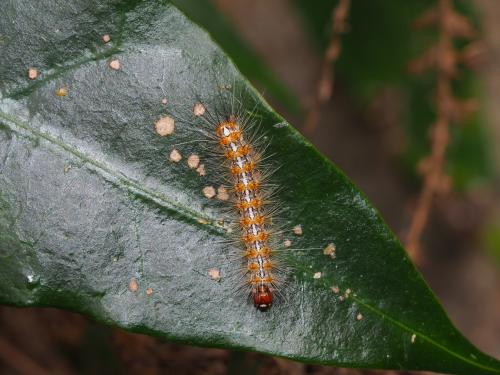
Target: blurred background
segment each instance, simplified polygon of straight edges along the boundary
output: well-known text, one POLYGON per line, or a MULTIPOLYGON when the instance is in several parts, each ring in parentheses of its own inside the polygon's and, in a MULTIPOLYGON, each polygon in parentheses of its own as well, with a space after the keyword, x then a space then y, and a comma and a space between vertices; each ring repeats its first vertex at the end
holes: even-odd
MULTIPOLYGON (((452 320, 471 342, 490 355, 500 359, 500 107, 500 0, 342 0, 320 1, 294 0, 174 0, 174 4, 209 32, 272 105, 325 155, 337 164, 365 193, 409 250, 424 276, 441 301, 452 320)), ((331 368, 301 364, 262 355, 177 345, 103 326, 78 315, 53 309, 19 309, 0 306, 0 374, 379 374, 399 374, 393 371, 368 371, 331 368)))

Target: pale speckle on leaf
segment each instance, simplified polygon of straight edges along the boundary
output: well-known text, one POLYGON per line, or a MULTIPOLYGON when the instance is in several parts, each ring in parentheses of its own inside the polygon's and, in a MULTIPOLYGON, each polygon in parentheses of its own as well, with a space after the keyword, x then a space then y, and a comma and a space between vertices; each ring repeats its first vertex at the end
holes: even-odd
POLYGON ((206 172, 204 164, 200 164, 198 168, 196 170, 200 176, 205 176, 206 172))
POLYGON ((31 80, 33 80, 37 78, 38 74, 38 73, 37 69, 33 68, 29 68, 28 71, 28 78, 31 80))
POLYGON ((187 162, 188 166, 193 169, 195 169, 199 166, 200 160, 199 156, 196 154, 192 154, 188 157, 187 162))
POLYGON ((220 271, 218 269, 212 268, 214 269, 210 269, 208 272, 209 277, 213 280, 219 280, 221 276, 220 275, 220 271))
POLYGON ((300 225, 296 225, 293 229, 293 233, 298 236, 302 235, 303 233, 302 226, 300 225))
POLYGON ((217 188, 217 199, 224 201, 226 201, 229 199, 229 195, 227 190, 225 187, 221 186, 217 188))
POLYGON ((212 186, 205 186, 202 191, 205 197, 209 199, 213 198, 216 194, 215 188, 212 186))
POLYGON ((119 70, 121 66, 120 61, 116 59, 114 59, 109 62, 109 67, 114 70, 119 70))
POLYGON ((204 105, 201 103, 196 103, 193 107, 193 112, 194 116, 199 117, 204 115, 206 109, 204 105))
POLYGON ((59 97, 63 97, 67 96, 68 92, 68 87, 64 86, 59 88, 55 91, 55 95, 59 97))
POLYGON ((173 133, 175 128, 175 123, 173 118, 169 116, 164 116, 159 119, 155 124, 155 129, 157 133, 161 136, 164 136, 169 135, 173 133))
POLYGON ((173 149, 170 154, 169 156, 169 160, 173 162, 179 162, 182 158, 181 154, 175 149, 173 149))
POLYGON ((331 257, 333 260, 336 256, 336 252, 335 254, 336 249, 335 245, 333 243, 329 243, 323 250, 323 254, 324 254, 331 257))
POLYGON ((139 285, 137 279, 135 278, 131 278, 128 284, 128 288, 130 292, 135 292, 139 289, 139 285))
POLYGON ((349 297, 352 292, 350 288, 349 288, 345 290, 344 297, 345 299, 349 298, 349 297))

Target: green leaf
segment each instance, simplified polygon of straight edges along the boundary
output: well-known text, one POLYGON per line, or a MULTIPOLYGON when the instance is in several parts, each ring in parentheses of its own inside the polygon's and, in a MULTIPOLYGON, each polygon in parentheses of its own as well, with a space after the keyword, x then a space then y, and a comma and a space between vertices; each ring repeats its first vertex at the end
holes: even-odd
POLYGON ((11 1, 4 2, 0 22, 1 45, 0 62, 0 303, 21 306, 54 306, 80 312, 105 323, 187 344, 257 351, 307 362, 351 367, 420 369, 467 374, 500 373, 500 363, 477 350, 458 333, 390 230, 356 187, 263 101, 210 38, 173 6, 161 1, 134 2, 44 1, 11 1), (187 117, 198 95, 206 100, 209 109, 219 100, 218 83, 244 89, 241 98, 247 107, 256 106, 256 115, 270 139, 269 155, 281 166, 272 181, 283 187, 278 198, 285 209, 282 219, 290 227, 301 223, 304 236, 290 237, 298 248, 321 247, 332 241, 336 246, 336 260, 319 251, 288 253, 288 259, 295 267, 283 292, 289 296, 264 313, 256 311, 238 287, 226 260, 241 253, 239 246, 220 243, 228 236, 218 223, 225 205, 205 198, 200 190, 216 181, 222 166, 209 167, 210 151, 190 142, 200 139, 195 127, 177 121, 175 134, 163 138, 155 133, 153 123, 167 112, 178 117, 187 117), (207 175, 202 177, 186 166, 185 157, 194 151, 207 163, 207 175), (169 163, 167 158, 174 145, 185 156, 181 163, 169 163), (220 268, 223 276, 219 283, 206 276, 209 268, 220 268), (27 79, 27 67, 36 67, 41 74, 34 82, 27 79), (331 287, 352 291, 343 303, 331 287), (113 70, 107 65, 112 58, 120 61, 120 70, 113 70), (127 285, 135 277, 139 290, 131 292, 127 285), (111 33, 112 41, 104 46, 99 37, 111 33), (54 95, 60 87, 67 87, 67 96, 54 95), (168 100, 166 107, 160 103, 165 96, 168 100))

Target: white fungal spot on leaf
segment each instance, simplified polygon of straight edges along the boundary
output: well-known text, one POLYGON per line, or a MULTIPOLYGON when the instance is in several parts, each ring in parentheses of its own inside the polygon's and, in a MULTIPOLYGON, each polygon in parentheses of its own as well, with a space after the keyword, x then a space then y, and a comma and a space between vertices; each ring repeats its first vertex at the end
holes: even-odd
POLYGON ((37 69, 33 68, 29 68, 28 71, 28 78, 31 80, 33 80, 37 78, 38 74, 38 73, 37 69))
POLYGON ((349 298, 349 297, 352 292, 350 288, 346 289, 346 290, 344 294, 344 298, 346 299, 349 298))
POLYGON ((188 166, 193 169, 195 169, 199 166, 200 160, 199 156, 196 154, 192 154, 188 157, 187 162, 188 166))
POLYGON ((55 95, 59 97, 65 97, 68 93, 68 87, 64 86, 59 88, 55 91, 55 95))
POLYGON ((293 229, 293 231, 295 235, 299 236, 303 234, 302 226, 300 225, 296 225, 293 229))
POLYGON ((179 162, 182 158, 181 154, 175 149, 173 149, 170 154, 169 157, 170 161, 175 162, 179 162))
POLYGON ((200 164, 198 168, 196 170, 200 176, 205 176, 206 173, 204 164, 200 164))
POLYGON ((128 284, 128 288, 130 292, 135 292, 139 289, 139 285, 137 280, 135 278, 131 278, 128 284))
POLYGON ((219 280, 221 276, 220 275, 220 271, 218 269, 212 268, 214 269, 210 269, 208 272, 209 277, 213 280, 219 280))
POLYGON ((229 199, 229 195, 227 190, 225 187, 221 186, 217 188, 217 199, 224 201, 226 201, 229 199))
POLYGON ((121 66, 120 61, 116 59, 109 61, 109 67, 114 70, 119 70, 121 66))
POLYGON ((212 186, 205 186, 202 191, 205 197, 209 199, 213 198, 216 194, 215 188, 212 186))
POLYGON ((175 127, 173 118, 169 116, 164 116, 159 119, 155 124, 155 129, 157 133, 161 136, 171 135, 174 131, 175 127))
POLYGON ((335 252, 336 250, 335 245, 332 243, 330 243, 324 248, 323 253, 324 254, 331 257, 333 260, 336 256, 335 252))
POLYGON ((193 114, 198 117, 203 115, 204 114, 206 109, 204 105, 200 103, 196 103, 193 107, 193 114))

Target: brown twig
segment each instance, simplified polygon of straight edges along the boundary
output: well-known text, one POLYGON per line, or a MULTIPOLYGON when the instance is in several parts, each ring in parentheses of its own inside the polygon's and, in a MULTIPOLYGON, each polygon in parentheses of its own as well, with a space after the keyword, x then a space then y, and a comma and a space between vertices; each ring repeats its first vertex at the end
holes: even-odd
POLYGON ((334 84, 334 64, 337 60, 341 51, 341 35, 347 31, 347 19, 350 7, 350 0, 340 0, 336 7, 332 10, 332 31, 328 46, 324 54, 321 69, 321 74, 316 89, 316 95, 309 111, 305 122, 304 131, 307 134, 312 134, 316 129, 319 119, 322 105, 328 101, 332 96, 334 84))
POLYGON ((455 50, 453 44, 453 37, 470 38, 475 34, 467 19, 454 11, 452 0, 439 0, 438 7, 427 12, 415 23, 415 27, 424 27, 434 24, 438 25, 439 33, 438 45, 432 47, 419 58, 410 63, 410 71, 419 72, 433 67, 437 72, 437 89, 436 95, 437 119, 430 129, 431 147, 431 155, 419 162, 419 169, 423 176, 423 186, 407 233, 406 244, 407 251, 417 263, 421 261, 420 256, 420 245, 421 237, 427 223, 433 200, 436 194, 449 190, 451 186, 450 180, 443 172, 446 156, 446 150, 449 143, 449 127, 452 122, 459 121, 468 112, 475 109, 475 104, 471 105, 471 101, 461 103, 453 97, 452 86, 452 80, 456 74, 459 54, 455 50))

